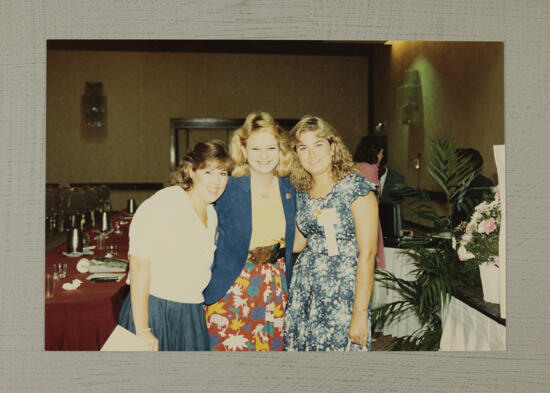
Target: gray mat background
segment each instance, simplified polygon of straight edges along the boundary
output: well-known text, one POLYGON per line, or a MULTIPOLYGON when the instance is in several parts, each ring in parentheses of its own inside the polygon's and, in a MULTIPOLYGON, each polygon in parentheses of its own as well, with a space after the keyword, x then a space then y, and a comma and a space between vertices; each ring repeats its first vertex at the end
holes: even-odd
POLYGON ((93 2, 2 0, 0 7, 0 392, 112 392, 166 392, 173 391, 240 392, 274 391, 333 392, 343 391, 434 392, 450 391, 465 392, 543 392, 550 379, 548 282, 550 270, 547 249, 550 238, 547 226, 550 202, 547 167, 550 142, 550 44, 550 1, 517 1, 473 0, 361 1, 183 1, 169 0, 129 1, 97 0, 93 2), (505 41, 505 112, 507 160, 508 351, 504 353, 430 353, 288 354, 152 353, 43 352, 43 274, 44 240, 43 225, 45 169, 45 89, 46 39, 247 39, 380 40, 392 39, 470 41, 505 41))

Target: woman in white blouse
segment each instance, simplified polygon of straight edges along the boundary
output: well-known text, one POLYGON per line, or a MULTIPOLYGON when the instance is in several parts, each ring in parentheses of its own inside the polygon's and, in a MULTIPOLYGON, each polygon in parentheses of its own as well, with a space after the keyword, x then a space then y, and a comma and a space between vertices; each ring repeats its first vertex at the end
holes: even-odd
POLYGON ((228 177, 234 165, 221 142, 199 142, 183 159, 178 168, 171 176, 171 185, 159 191, 142 203, 137 210, 130 226, 129 256, 130 268, 129 275, 130 293, 125 300, 119 315, 119 324, 133 332, 155 350, 209 350, 210 346, 204 317, 202 292, 210 280, 215 244, 217 216, 212 204, 224 193, 228 177))

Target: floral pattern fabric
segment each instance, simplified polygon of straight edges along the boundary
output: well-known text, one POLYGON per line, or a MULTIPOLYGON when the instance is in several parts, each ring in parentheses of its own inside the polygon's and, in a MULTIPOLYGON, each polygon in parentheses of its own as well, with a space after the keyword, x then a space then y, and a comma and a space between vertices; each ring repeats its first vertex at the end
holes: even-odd
MULTIPOLYGON (((331 192, 325 198, 310 198, 308 191, 297 193, 296 224, 307 240, 307 246, 300 254, 293 269, 293 275, 289 290, 289 298, 285 318, 285 351, 345 351, 348 343, 348 328, 351 320, 355 290, 355 283, 358 249, 351 207, 353 201, 375 189, 375 185, 356 173, 351 173, 334 186, 331 192), (334 209, 336 214, 332 231, 326 229, 327 225, 320 219, 328 209, 334 209), (332 255, 330 240, 326 237, 336 237, 337 255, 332 255)), ((370 350, 370 308, 368 314, 369 329, 367 349, 370 350)), ((359 345, 351 344, 349 350, 354 351, 363 349, 359 345)))
POLYGON ((287 300, 287 287, 284 256, 274 264, 267 263, 256 266, 247 260, 239 276, 223 298, 211 305, 205 307, 206 319, 210 340, 211 349, 218 351, 283 351, 284 312, 287 300))

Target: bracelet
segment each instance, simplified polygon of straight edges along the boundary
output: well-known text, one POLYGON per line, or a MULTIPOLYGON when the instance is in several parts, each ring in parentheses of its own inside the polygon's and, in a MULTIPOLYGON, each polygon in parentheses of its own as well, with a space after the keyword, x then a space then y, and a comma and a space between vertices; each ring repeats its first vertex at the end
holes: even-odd
POLYGON ((141 334, 146 332, 151 331, 151 328, 146 328, 142 329, 136 330, 136 335, 141 335, 141 334))
POLYGON ((368 310, 368 307, 364 308, 355 308, 354 306, 353 311, 359 311, 363 312, 368 310))

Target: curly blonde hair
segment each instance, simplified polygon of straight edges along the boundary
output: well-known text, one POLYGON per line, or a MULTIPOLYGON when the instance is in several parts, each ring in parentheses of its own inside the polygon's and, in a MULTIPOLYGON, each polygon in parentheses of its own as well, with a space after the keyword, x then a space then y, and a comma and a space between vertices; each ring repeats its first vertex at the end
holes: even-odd
POLYGON ((221 170, 227 171, 230 175, 235 165, 235 164, 225 148, 225 143, 219 140, 212 140, 204 142, 198 142, 190 152, 185 155, 180 162, 176 170, 170 173, 169 180, 165 186, 178 185, 185 190, 191 189, 193 185, 191 175, 192 171, 196 171, 198 169, 202 169, 212 164, 212 165, 221 170))
POLYGON ((233 132, 229 145, 229 154, 235 162, 235 168, 231 174, 235 177, 242 177, 248 175, 250 171, 243 153, 242 149, 246 147, 247 140, 253 132, 266 131, 275 137, 278 142, 279 152, 279 160, 277 165, 274 170, 274 175, 278 177, 283 177, 289 174, 293 156, 290 150, 286 133, 283 128, 279 126, 270 114, 265 112, 252 112, 247 116, 243 125, 233 132))
POLYGON ((358 172, 351 154, 343 142, 338 132, 326 121, 318 117, 305 114, 293 128, 290 133, 290 145, 294 156, 290 178, 297 191, 308 191, 311 187, 312 177, 302 166, 297 156, 296 148, 300 141, 300 137, 303 132, 312 131, 319 138, 326 139, 334 148, 332 156, 332 166, 331 170, 333 179, 337 183, 352 172, 358 172))

